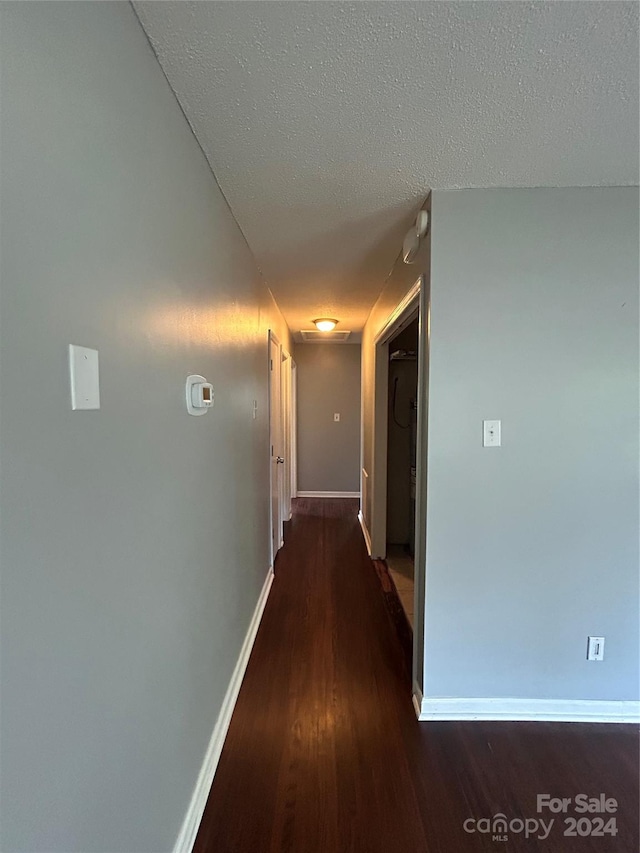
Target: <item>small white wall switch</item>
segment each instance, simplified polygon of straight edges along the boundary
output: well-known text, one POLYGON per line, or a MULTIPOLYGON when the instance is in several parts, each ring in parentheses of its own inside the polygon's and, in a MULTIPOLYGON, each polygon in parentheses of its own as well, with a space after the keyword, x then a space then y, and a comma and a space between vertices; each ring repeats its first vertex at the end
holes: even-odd
POLYGON ((340 413, 334 413, 334 418, 333 416, 334 422, 339 422, 340 420, 340 413))
POLYGON ((501 446, 501 420, 483 420, 483 447, 497 447, 501 446))
POLYGON ((99 372, 99 355, 97 350, 69 344, 69 361, 72 410, 91 410, 100 409, 99 372))
POLYGON ((257 417, 257 406, 258 408, 257 400, 253 400, 252 414, 252 418, 255 420, 257 417))
POLYGON ((604 651, 605 637, 599 637, 589 636, 588 639, 587 656, 587 660, 594 661, 602 661, 604 658, 604 651))

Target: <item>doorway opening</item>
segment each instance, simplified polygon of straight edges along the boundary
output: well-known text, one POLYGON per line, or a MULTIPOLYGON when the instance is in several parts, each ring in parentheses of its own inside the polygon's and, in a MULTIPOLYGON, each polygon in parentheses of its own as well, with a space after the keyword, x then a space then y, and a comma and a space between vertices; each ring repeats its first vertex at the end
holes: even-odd
POLYGON ((269 331, 269 418, 270 452, 270 544, 271 567, 275 567, 275 559, 279 549, 284 545, 285 524, 291 517, 291 502, 295 494, 296 444, 297 440, 295 416, 296 382, 296 366, 292 357, 282 346, 274 331, 269 331))
POLYGON ((272 569, 275 564, 275 557, 283 542, 282 496, 283 490, 283 480, 280 467, 284 462, 282 419, 281 370, 282 347, 276 335, 270 331, 269 336, 269 424, 270 446, 270 523, 271 543, 270 548, 272 569))
POLYGON ((417 311, 415 316, 405 328, 389 341, 388 383, 386 536, 386 563, 407 620, 413 630, 414 624, 414 584, 417 413, 419 322, 417 311))
POLYGON ((424 623, 426 568, 427 432, 428 418, 429 332, 429 285, 424 276, 420 276, 383 325, 374 342, 373 463, 367 479, 367 486, 370 491, 370 521, 368 544, 373 559, 386 560, 388 568, 397 572, 398 582, 390 572, 411 627, 413 694, 421 695, 424 677, 424 623))

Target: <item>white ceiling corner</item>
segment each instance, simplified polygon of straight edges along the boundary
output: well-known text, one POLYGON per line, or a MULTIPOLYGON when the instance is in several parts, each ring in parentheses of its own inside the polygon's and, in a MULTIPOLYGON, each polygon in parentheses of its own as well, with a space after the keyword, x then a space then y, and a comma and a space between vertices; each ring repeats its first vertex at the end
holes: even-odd
POLYGON ((400 248, 403 235, 431 187, 638 185, 638 4, 634 2, 355 2, 134 2, 135 9, 291 330, 309 328, 313 316, 337 316, 343 327, 359 332, 400 248))

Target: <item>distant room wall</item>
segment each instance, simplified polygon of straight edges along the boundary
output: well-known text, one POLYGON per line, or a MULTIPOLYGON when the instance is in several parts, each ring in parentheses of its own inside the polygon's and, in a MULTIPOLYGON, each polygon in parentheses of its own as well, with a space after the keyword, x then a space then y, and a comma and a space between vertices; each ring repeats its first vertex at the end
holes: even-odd
POLYGON ((294 356, 297 366, 298 491, 359 492, 360 441, 360 360, 361 348, 359 344, 297 344, 294 356), (340 413, 340 422, 334 422, 334 413, 340 413))

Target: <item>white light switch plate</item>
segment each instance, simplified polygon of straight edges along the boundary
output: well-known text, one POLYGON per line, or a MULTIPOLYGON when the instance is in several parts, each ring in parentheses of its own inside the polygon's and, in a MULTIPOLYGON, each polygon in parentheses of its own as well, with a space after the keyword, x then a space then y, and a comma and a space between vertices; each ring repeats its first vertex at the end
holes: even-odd
POLYGON ((89 410, 100 409, 99 372, 99 365, 98 350, 73 345, 69 345, 69 358, 71 393, 71 404, 73 410, 89 410))
POLYGON ((605 638, 601 637, 589 636, 588 639, 587 656, 587 660, 594 661, 600 661, 604 660, 604 652, 605 638))
POLYGON ((340 420, 340 413, 334 413, 334 422, 339 422, 340 420))
POLYGON ((501 420, 483 420, 483 447, 497 447, 501 446, 501 420))

